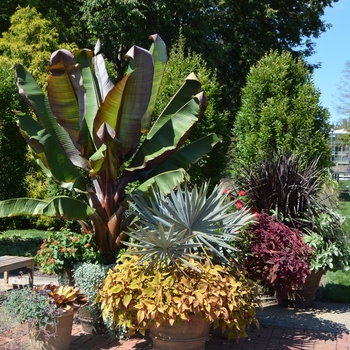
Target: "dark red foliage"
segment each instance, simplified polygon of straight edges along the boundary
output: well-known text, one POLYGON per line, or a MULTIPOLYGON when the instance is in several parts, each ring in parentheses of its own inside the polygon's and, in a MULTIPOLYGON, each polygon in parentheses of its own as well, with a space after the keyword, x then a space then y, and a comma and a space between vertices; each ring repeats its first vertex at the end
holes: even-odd
POLYGON ((305 281, 306 277, 311 273, 309 266, 309 259, 312 252, 311 247, 305 243, 302 238, 302 232, 296 229, 292 229, 276 219, 265 213, 261 213, 257 222, 249 227, 245 233, 248 242, 247 251, 251 253, 246 255, 246 268, 254 278, 260 280, 262 285, 268 287, 270 294, 277 290, 288 293, 302 285, 305 281))

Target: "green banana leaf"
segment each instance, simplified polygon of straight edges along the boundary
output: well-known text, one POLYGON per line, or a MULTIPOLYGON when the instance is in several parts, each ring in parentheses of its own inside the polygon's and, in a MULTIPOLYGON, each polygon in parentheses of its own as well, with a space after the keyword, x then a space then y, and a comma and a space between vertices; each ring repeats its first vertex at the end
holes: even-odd
POLYGON ((169 188, 174 188, 177 184, 190 179, 187 170, 189 169, 190 165, 196 162, 212 149, 221 139, 215 134, 210 134, 183 147, 175 153, 164 162, 149 172, 142 183, 138 188, 138 190, 145 192, 153 185, 156 184, 162 193, 165 194, 169 193, 169 188))
POLYGON ((147 192, 149 189, 155 185, 157 186, 161 193, 165 194, 169 193, 169 188, 173 188, 178 184, 176 183, 181 183, 186 180, 189 180, 189 176, 185 169, 179 169, 171 170, 157 175, 152 177, 141 184, 137 189, 143 192, 147 192))
POLYGON ((48 200, 43 200, 28 198, 19 198, 0 201, 0 217, 9 217, 25 215, 42 215, 50 217, 61 217, 68 220, 83 220, 94 214, 95 210, 84 202, 67 196, 59 196, 48 200))
POLYGON ((155 34, 150 36, 153 40, 150 50, 149 50, 153 57, 154 63, 154 72, 152 90, 150 99, 147 110, 142 118, 141 123, 141 133, 148 131, 151 121, 152 115, 155 105, 158 93, 165 69, 167 60, 168 60, 166 45, 160 37, 159 35, 155 34))
POLYGON ((198 93, 194 98, 192 94, 188 95, 189 91, 193 92, 198 90, 200 86, 198 80, 192 79, 186 79, 185 83, 179 90, 157 120, 141 146, 138 150, 126 171, 133 172, 138 171, 142 171, 154 168, 163 162, 179 149, 187 138, 193 127, 198 120, 202 109, 206 104, 206 99, 204 93, 198 93))
POLYGON ((195 163, 208 153, 218 142, 221 142, 221 140, 216 134, 212 133, 201 138, 184 146, 167 159, 166 161, 159 165, 150 172, 145 179, 147 181, 153 177, 159 176, 163 173, 166 173, 170 171, 174 171, 177 169, 185 169, 186 171, 190 168, 191 164, 195 163))
POLYGON ((80 156, 80 155, 67 132, 61 127, 57 123, 52 113, 48 99, 30 74, 20 64, 16 64, 15 68, 17 83, 20 93, 32 108, 37 117, 39 122, 47 131, 52 137, 62 148, 72 164, 82 167, 86 164, 86 160, 80 156))

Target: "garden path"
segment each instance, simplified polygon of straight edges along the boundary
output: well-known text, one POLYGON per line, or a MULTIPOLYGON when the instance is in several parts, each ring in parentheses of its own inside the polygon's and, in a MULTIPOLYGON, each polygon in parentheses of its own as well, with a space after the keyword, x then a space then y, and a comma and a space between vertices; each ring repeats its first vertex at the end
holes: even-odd
MULTIPOLYGON (((235 340, 229 341, 213 335, 207 340, 206 350, 288 350, 307 350, 311 349, 328 350, 350 350, 350 304, 330 303, 315 301, 312 308, 304 310, 287 308, 277 305, 275 299, 265 299, 263 311, 257 310, 257 317, 260 323, 260 328, 253 327, 248 333, 249 338, 241 338, 237 344, 235 340)), ((76 322, 73 326, 70 350, 152 350, 151 337, 135 337, 127 341, 115 340, 111 342, 104 335, 93 335, 84 333, 80 325, 76 322)), ((29 349, 29 342, 26 324, 19 327, 12 329, 4 334, 0 334, 0 350, 29 349)), ((56 276, 44 276, 35 273, 34 284, 39 284, 52 282, 57 283, 56 276)), ((26 283, 23 279, 19 280, 13 279, 11 283, 26 283)), ((0 285, 4 282, 0 274, 0 285)))

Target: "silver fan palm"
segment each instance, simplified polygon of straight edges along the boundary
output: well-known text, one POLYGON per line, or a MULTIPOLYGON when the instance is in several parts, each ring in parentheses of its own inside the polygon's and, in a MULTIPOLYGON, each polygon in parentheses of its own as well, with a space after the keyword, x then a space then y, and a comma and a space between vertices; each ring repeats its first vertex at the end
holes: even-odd
POLYGON ((140 194, 132 195, 130 205, 142 225, 133 226, 128 233, 136 242, 126 244, 137 249, 137 253, 143 255, 142 261, 151 260, 149 268, 164 262, 167 266, 178 259, 182 262, 194 257, 194 253, 203 253, 209 258, 208 253, 220 261, 228 261, 227 253, 234 258, 234 252, 230 242, 237 239, 237 233, 241 228, 254 220, 254 216, 245 208, 238 210, 233 210, 234 202, 227 202, 223 189, 221 185, 216 186, 211 194, 207 195, 208 189, 208 183, 204 183, 199 190, 195 185, 191 191, 185 183, 183 190, 179 184, 175 190, 169 188, 169 195, 165 196, 156 188, 151 189, 151 196, 146 198, 140 194))

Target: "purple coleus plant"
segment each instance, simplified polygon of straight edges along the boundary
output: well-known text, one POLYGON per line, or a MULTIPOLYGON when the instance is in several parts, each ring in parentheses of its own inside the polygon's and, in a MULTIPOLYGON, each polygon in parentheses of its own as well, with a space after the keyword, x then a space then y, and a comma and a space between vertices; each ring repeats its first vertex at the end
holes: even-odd
POLYGON ((262 285, 267 287, 270 294, 272 295, 276 292, 282 292, 287 294, 303 285, 307 277, 311 272, 309 263, 312 253, 312 248, 303 241, 303 234, 300 230, 291 228, 281 222, 275 217, 271 216, 266 213, 261 213, 257 222, 249 226, 244 232, 244 242, 240 244, 245 246, 245 265, 252 278, 259 281, 262 285))

